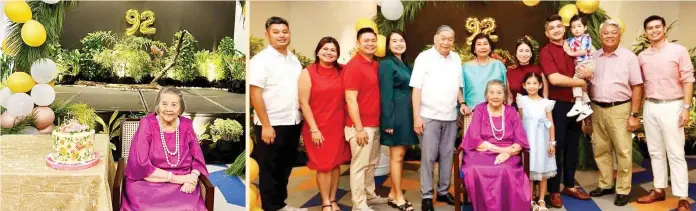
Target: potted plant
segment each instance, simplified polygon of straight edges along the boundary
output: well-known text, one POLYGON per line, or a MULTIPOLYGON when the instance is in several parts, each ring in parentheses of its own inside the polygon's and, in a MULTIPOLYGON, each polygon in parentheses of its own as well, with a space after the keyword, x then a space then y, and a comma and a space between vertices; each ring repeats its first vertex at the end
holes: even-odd
POLYGON ((244 151, 245 147, 245 142, 240 141, 243 134, 243 128, 239 121, 227 119, 215 119, 210 129, 210 135, 204 135, 203 139, 207 139, 210 137, 209 141, 202 140, 202 144, 208 146, 201 146, 205 149, 204 152, 205 158, 207 163, 211 163, 228 164, 233 162, 238 155, 244 151))

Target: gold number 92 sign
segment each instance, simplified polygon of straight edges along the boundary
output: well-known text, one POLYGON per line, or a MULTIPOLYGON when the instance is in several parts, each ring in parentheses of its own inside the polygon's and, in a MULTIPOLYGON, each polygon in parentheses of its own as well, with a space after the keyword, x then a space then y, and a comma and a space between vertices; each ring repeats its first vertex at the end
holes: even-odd
POLYGON ((139 29, 141 33, 146 35, 155 34, 157 28, 151 27, 155 20, 155 16, 153 12, 149 10, 146 10, 141 13, 134 9, 131 9, 126 12, 125 20, 126 18, 127 23, 133 25, 126 29, 126 35, 130 36, 135 34, 139 29))

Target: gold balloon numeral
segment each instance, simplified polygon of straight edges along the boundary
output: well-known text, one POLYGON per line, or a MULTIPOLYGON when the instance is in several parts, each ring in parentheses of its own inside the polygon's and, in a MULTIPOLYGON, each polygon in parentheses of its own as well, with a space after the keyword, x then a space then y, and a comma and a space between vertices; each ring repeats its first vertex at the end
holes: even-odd
POLYGON ((143 34, 155 34, 156 30, 156 28, 150 26, 154 24, 155 20, 155 17, 154 12, 150 11, 151 10, 147 10, 140 14, 140 16, 142 21, 140 25, 140 32, 143 34))
POLYGON ((131 9, 126 12, 126 16, 125 16, 127 23, 132 25, 132 26, 126 29, 126 35, 130 36, 135 34, 136 33, 138 28, 139 28, 140 22, 140 18, 137 10, 131 9))
POLYGON ((131 36, 135 34, 139 29, 142 34, 155 34, 156 28, 150 26, 154 24, 155 16, 153 12, 149 10, 147 10, 139 14, 137 10, 131 9, 126 12, 125 18, 128 24, 132 25, 126 29, 126 35, 131 36))
POLYGON ((498 41, 498 35, 490 35, 495 31, 496 25, 494 18, 486 18, 480 21, 476 18, 468 17, 465 24, 467 31, 472 34, 467 38, 467 43, 471 43, 475 36, 479 34, 484 34, 489 35, 493 43, 498 41))

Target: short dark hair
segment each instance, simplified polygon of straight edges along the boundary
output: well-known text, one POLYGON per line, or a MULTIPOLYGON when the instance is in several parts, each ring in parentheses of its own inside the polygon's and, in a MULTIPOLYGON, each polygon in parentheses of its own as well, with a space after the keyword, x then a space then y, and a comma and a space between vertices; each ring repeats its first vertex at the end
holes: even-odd
POLYGON ((470 44, 470 52, 475 56, 476 56, 475 49, 476 40, 485 39, 488 41, 490 48, 489 56, 492 55, 494 49, 493 42, 488 34, 477 34, 472 40, 470 44))
POLYGON ((572 23, 576 21, 580 21, 584 26, 587 26, 587 20, 586 18, 581 16, 582 15, 576 14, 578 15, 574 15, 570 20, 570 24, 572 25, 572 23))
POLYGON ((372 28, 368 27, 364 27, 366 28, 362 28, 358 30, 357 34, 356 39, 360 39, 361 35, 365 33, 371 33, 375 35, 375 36, 377 35, 375 31, 372 28))
MULTIPOLYGON (((528 37, 525 36, 518 40, 518 41, 515 48, 515 53, 521 44, 522 46, 523 44, 529 46, 531 54, 529 62, 529 64, 533 64, 535 59, 536 54, 535 56, 534 48, 531 42, 528 37)), ((517 60, 516 53, 515 54, 515 61, 517 61, 519 65, 519 60, 518 62, 517 60)))
POLYGON ((644 30, 647 29, 647 25, 648 23, 659 19, 663 26, 666 26, 666 23, 664 18, 660 16, 654 15, 652 15, 645 19, 643 26, 644 24, 644 30))
POLYGON ((556 14, 554 14, 546 18, 544 28, 545 26, 545 30, 548 25, 550 23, 554 21, 562 21, 562 17, 556 14))
POLYGON ((271 25, 277 24, 281 24, 286 25, 289 29, 289 25, 287 21, 287 20, 284 19, 280 17, 274 16, 273 16, 266 20, 265 27, 267 31, 271 25))

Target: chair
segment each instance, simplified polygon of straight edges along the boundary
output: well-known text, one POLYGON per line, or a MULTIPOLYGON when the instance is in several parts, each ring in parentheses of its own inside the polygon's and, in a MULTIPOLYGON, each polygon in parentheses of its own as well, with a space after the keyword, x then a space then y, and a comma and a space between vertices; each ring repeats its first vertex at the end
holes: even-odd
MULTIPOLYGON (((461 180, 463 179, 463 174, 461 171, 460 155, 464 155, 464 151, 459 148, 457 148, 453 157, 453 164, 454 162, 453 169, 454 186, 455 194, 455 211, 461 211, 462 199, 469 201, 468 200, 467 192, 464 184, 461 180)), ((529 166, 529 150, 523 150, 520 154, 522 157, 521 161, 523 164, 525 173, 529 176, 530 167, 529 166)))
MULTIPOLYGON (((126 118, 122 123, 121 132, 122 155, 118 162, 116 174, 113 184, 112 193, 112 204, 113 210, 120 210, 123 185, 123 181, 125 176, 125 169, 130 149, 132 137, 134 136, 139 124, 139 119, 126 118)), ((199 184, 201 187, 201 194, 205 202, 205 205, 208 211, 214 211, 214 198, 215 190, 212 184, 205 175, 199 175, 199 184)))

